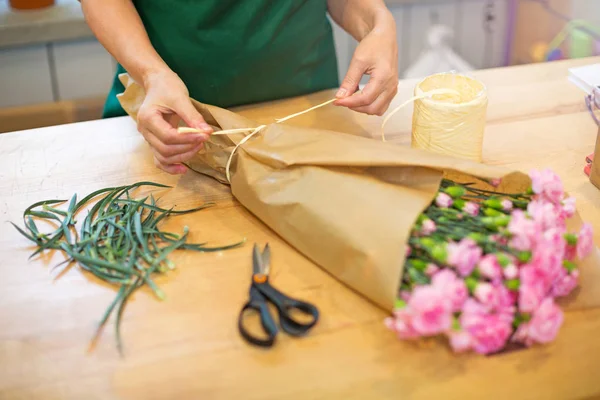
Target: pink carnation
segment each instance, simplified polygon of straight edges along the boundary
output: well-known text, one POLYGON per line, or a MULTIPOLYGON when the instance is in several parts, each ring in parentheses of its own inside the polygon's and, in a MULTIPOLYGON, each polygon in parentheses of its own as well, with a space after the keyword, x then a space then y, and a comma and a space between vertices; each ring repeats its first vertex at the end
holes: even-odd
POLYGON ((548 276, 550 282, 556 278, 562 268, 562 263, 565 256, 566 242, 564 238, 564 230, 556 228, 552 228, 544 233, 539 239, 538 244, 533 252, 532 257, 531 264, 545 270, 548 276))
POLYGON ((580 260, 586 258, 592 252, 594 247, 593 238, 593 230, 591 224, 585 223, 580 231, 578 235, 577 245, 576 250, 577 256, 580 260))
POLYGON ((490 184, 490 185, 494 187, 498 187, 501 183, 501 179, 499 178, 493 178, 495 179, 491 179, 490 184))
POLYGON ((478 268, 481 274, 485 277, 493 281, 501 280, 502 276, 502 269, 495 255, 489 254, 482 257, 478 264, 478 268))
POLYGON ((531 249, 534 245, 540 233, 539 228, 535 222, 527 217, 525 213, 521 210, 515 210, 511 213, 512 217, 508 227, 509 231, 513 236, 510 242, 511 246, 520 251, 526 251, 531 249))
POLYGON ((538 308, 539 305, 546 296, 550 288, 550 279, 547 270, 540 266, 529 264, 524 266, 520 270, 519 302, 519 310, 522 312, 531 312, 538 308))
POLYGON ((527 212, 539 227, 544 230, 559 226, 564 222, 562 215, 558 208, 552 203, 542 200, 532 200, 528 205, 527 212))
POLYGON ((472 216, 477 216, 479 213, 480 207, 477 203, 469 201, 470 202, 466 202, 463 208, 463 211, 472 216))
POLYGON ((418 333, 412 326, 411 321, 411 316, 407 308, 403 308, 398 310, 394 311, 394 318, 390 317, 386 318, 384 322, 387 328, 395 332, 400 339, 412 339, 420 337, 418 333))
POLYGON ((565 218, 570 218, 575 214, 576 210, 576 200, 574 197, 570 197, 565 199, 562 201, 562 210, 565 218))
POLYGON ((446 208, 450 207, 453 203, 453 201, 451 197, 447 194, 442 192, 439 192, 437 196, 435 201, 437 206, 442 208, 446 208))
POLYGON ((464 277, 470 275, 474 268, 481 258, 483 252, 481 248, 472 240, 468 238, 464 238, 458 243, 451 242, 447 245, 448 257, 448 262, 451 266, 455 267, 460 275, 464 277))
POLYGON ((552 298, 546 298, 535 311, 530 321, 520 325, 515 336, 520 341, 529 346, 535 343, 541 343, 546 344, 552 342, 556 337, 564 319, 563 313, 559 307, 555 304, 552 298))
POLYGON ((501 202, 502 209, 505 211, 509 211, 512 210, 513 206, 513 204, 511 201, 507 199, 503 199, 501 202))
POLYGON ((449 305, 446 299, 438 289, 432 285, 416 287, 413 292, 408 304, 412 316, 411 320, 412 326, 420 335, 433 335, 441 333, 449 329, 451 325, 452 318, 449 305))
POLYGON ((424 235, 427 236, 431 234, 436 231, 437 227, 434 221, 430 219, 426 219, 422 224, 420 232, 424 235))
POLYGON ((504 348, 512 332, 511 321, 508 321, 499 314, 493 314, 488 312, 485 306, 470 298, 465 303, 460 319, 461 324, 463 328, 470 336, 472 340, 472 347, 477 353, 484 354, 488 354, 496 352, 504 348))
POLYGON ((426 275, 431 276, 432 276, 437 272, 439 271, 439 267, 436 264, 430 263, 428 264, 427 265, 425 271, 426 275))
POLYGON ((565 268, 561 268, 561 273, 554 282, 551 291, 552 296, 556 297, 560 297, 568 295, 573 290, 578 286, 579 270, 574 270, 569 274, 565 268))
POLYGON ((518 276, 518 268, 513 264, 508 264, 503 270, 504 277, 507 279, 516 279, 518 276))
POLYGON ((442 295, 447 302, 449 302, 449 307, 453 312, 460 311, 464 303, 468 296, 468 290, 463 280, 457 277, 453 271, 446 269, 440 271, 432 277, 432 284, 442 295))
POLYGON ((501 311, 505 309, 510 308, 513 306, 511 297, 507 288, 499 283, 495 285, 485 282, 483 282, 478 284, 474 292, 474 297, 483 305, 494 311, 501 311))
POLYGON ((552 203, 559 204, 564 196, 564 191, 562 182, 556 173, 549 169, 539 171, 537 170, 530 171, 530 175, 532 182, 532 186, 533 192, 539 195, 552 203))
POLYGON ((458 331, 451 331, 447 334, 452 348, 456 352, 463 352, 469 350, 473 345, 473 340, 470 334, 467 331, 462 330, 458 331))

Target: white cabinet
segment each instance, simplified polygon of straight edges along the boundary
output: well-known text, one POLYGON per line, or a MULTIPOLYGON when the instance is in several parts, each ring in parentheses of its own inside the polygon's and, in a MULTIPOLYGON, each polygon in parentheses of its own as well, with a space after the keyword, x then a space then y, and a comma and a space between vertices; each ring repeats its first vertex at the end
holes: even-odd
POLYGON ((34 46, 30 47, 0 49, 0 108, 4 107, 19 106, 53 101, 53 95, 51 75, 46 46, 34 46))
POLYGON ((459 10, 458 19, 459 23, 456 29, 456 48, 463 58, 472 65, 477 68, 488 68, 502 65, 504 61, 506 37, 507 16, 508 0, 494 0, 490 2, 477 0, 462 0, 459 6, 459 10), (490 10, 494 18, 487 31, 484 21, 486 13, 486 5, 491 4, 490 10))
POLYGON ((115 71, 115 65, 112 58, 99 42, 95 40, 59 43, 52 44, 51 47, 56 69, 57 97, 61 100, 71 100, 92 97, 105 96, 109 91, 115 71))

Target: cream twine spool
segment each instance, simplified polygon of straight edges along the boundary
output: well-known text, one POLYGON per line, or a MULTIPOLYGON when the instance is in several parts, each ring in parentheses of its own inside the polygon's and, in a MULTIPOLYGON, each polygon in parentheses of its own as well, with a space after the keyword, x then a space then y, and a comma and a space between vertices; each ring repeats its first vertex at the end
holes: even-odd
POLYGON ((479 81, 461 74, 451 73, 442 73, 432 75, 422 80, 415 88, 415 95, 416 99, 414 105, 411 147, 417 148, 465 159, 481 162, 486 115, 488 100, 486 87, 479 81), (423 96, 428 92, 442 89, 449 89, 448 93, 442 93, 427 97, 423 96))

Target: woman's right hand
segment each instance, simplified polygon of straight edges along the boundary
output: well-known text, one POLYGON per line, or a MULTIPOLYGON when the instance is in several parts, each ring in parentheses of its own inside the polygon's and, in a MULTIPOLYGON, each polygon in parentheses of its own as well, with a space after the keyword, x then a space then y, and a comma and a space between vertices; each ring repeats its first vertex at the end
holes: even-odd
POLYGON ((212 128, 206 123, 200 113, 195 109, 190 100, 188 90, 182 80, 173 71, 162 71, 146 75, 144 82, 144 86, 146 90, 146 97, 138 112, 138 129, 153 149, 155 165, 159 168, 171 174, 183 174, 188 170, 182 163, 190 160, 201 148, 212 132, 212 128), (180 118, 190 127, 199 129, 203 133, 178 133, 177 128, 180 118))

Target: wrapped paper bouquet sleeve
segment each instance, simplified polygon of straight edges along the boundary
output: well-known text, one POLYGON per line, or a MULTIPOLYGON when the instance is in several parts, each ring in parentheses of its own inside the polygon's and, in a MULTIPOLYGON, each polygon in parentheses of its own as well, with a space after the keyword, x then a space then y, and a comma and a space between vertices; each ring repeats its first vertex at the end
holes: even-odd
MULTIPOLYGON (((406 252, 406 243, 417 217, 430 203, 436 194, 443 175, 459 181, 467 181, 473 177, 488 179, 502 178, 502 184, 495 190, 524 191, 531 185, 529 177, 523 173, 463 160, 333 131, 301 128, 283 123, 270 125, 239 147, 233 156, 230 171, 232 192, 238 201, 295 248, 332 275, 376 304, 391 312, 397 294, 406 252)), ((193 164, 193 168, 228 184, 225 172, 227 161, 236 144, 244 138, 245 134, 213 135, 193 164)), ((227 110, 193 101, 195 106, 216 131, 230 129, 255 127, 259 124, 227 110)), ((578 296, 576 301, 578 308, 600 303, 600 273, 596 254, 582 267, 581 285, 587 296, 578 296)), ((134 118, 144 98, 144 90, 126 75, 121 75, 126 91, 118 96, 124 109, 134 118)))

